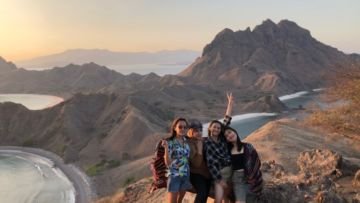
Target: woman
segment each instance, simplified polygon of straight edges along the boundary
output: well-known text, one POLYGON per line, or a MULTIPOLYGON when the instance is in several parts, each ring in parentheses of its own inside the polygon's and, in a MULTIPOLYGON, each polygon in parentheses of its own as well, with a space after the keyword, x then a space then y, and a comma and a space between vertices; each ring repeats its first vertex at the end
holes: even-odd
POLYGON ((190 166, 190 179, 191 183, 196 191, 196 195, 194 203, 206 203, 211 185, 211 181, 210 174, 203 156, 203 148, 202 129, 202 125, 200 121, 196 120, 190 120, 190 123, 188 133, 188 138, 190 149, 190 156, 189 160, 190 166))
POLYGON ((262 174, 260 170, 261 163, 257 152, 253 146, 249 143, 241 142, 236 130, 228 126, 225 129, 224 134, 228 143, 228 148, 231 155, 231 159, 233 172, 232 180, 236 203, 251 203, 256 201, 257 197, 261 195, 262 189, 262 174))
POLYGON ((178 118, 173 121, 171 128, 171 137, 163 141, 163 145, 165 149, 165 153, 164 156, 165 162, 169 169, 168 173, 167 192, 167 202, 172 203, 181 203, 186 191, 192 187, 189 178, 190 173, 189 164, 190 148, 186 140, 185 136, 187 132, 188 124, 185 118, 178 118))
POLYGON ((228 94, 228 106, 223 123, 217 120, 213 120, 209 125, 208 132, 208 137, 204 141, 204 147, 205 157, 211 176, 214 181, 215 197, 215 202, 218 203, 222 202, 229 188, 228 184, 230 180, 232 171, 231 168, 231 159, 230 155, 228 151, 226 140, 223 134, 223 130, 224 126, 228 126, 230 124, 233 99, 232 94, 228 94))
MULTIPOLYGON (((196 120, 191 120, 190 123, 188 133, 188 141, 190 148, 190 156, 189 160, 190 164, 190 179, 191 183, 196 191, 196 196, 194 202, 197 203, 206 203, 211 185, 211 176, 209 170, 207 166, 206 160, 204 160, 204 155, 203 151, 204 145, 204 141, 202 137, 202 125, 200 121, 196 120)), ((231 93, 227 94, 228 103, 226 111, 226 115, 225 117, 226 123, 230 122, 230 116, 232 108, 233 99, 231 93)))

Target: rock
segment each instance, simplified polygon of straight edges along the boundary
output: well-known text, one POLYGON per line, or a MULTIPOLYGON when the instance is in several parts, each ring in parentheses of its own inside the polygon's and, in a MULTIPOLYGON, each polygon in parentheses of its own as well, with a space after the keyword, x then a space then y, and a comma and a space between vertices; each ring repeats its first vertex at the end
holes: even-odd
POLYGON ((310 174, 313 176, 326 176, 334 174, 339 174, 341 173, 339 169, 341 169, 342 160, 342 156, 337 153, 327 149, 316 149, 314 150, 301 152, 297 160, 297 163, 300 168, 301 172, 310 174))
POLYGON ((287 182, 283 182, 285 183, 267 183, 267 184, 264 189, 262 198, 263 202, 270 203, 290 203, 288 202, 295 203, 301 203, 305 202, 305 199, 304 194, 302 191, 298 191, 297 186, 294 184, 287 182))
POLYGON ((337 194, 333 192, 324 191, 320 191, 316 196, 315 199, 317 203, 346 203, 346 200, 341 197, 337 194))
POLYGON ((352 202, 353 203, 360 203, 360 193, 358 193, 353 197, 352 202))
POLYGON ((286 173, 283 166, 279 164, 275 163, 275 161, 274 160, 267 162, 263 162, 262 164, 262 168, 260 169, 264 172, 267 172, 273 176, 273 177, 280 178, 286 174, 286 173))
POLYGON ((360 187, 360 170, 358 170, 355 175, 353 180, 352 183, 354 187, 360 187))

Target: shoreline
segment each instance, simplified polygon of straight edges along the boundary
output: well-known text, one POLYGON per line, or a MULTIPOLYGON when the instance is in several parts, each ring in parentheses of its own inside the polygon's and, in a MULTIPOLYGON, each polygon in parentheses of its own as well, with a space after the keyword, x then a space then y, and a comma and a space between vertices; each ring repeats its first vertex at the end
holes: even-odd
POLYGON ((88 203, 93 201, 97 198, 95 189, 91 181, 86 175, 85 173, 75 166, 71 164, 65 164, 62 159, 62 158, 52 152, 37 148, 22 147, 16 146, 0 146, 0 153, 3 152, 17 154, 30 155, 41 158, 45 161, 49 161, 54 163, 55 170, 59 169, 66 177, 70 181, 74 188, 75 203, 88 203))

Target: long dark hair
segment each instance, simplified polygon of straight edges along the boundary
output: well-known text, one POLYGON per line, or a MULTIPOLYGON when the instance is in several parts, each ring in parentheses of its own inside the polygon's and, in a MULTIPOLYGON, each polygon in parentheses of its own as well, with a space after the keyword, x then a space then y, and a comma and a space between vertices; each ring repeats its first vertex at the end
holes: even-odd
POLYGON ((186 126, 188 126, 188 123, 186 119, 182 117, 181 117, 174 119, 171 125, 170 133, 170 137, 167 138, 167 140, 171 140, 175 138, 176 137, 176 133, 175 129, 177 124, 178 124, 178 122, 182 121, 186 123, 186 126))
MULTIPOLYGON (((240 152, 242 148, 244 143, 240 140, 240 138, 236 130, 235 129, 230 127, 231 126, 226 126, 224 130, 224 134, 226 130, 230 130, 234 132, 236 135, 236 143, 237 151, 240 152)), ((232 143, 228 142, 227 143, 229 152, 231 152, 231 149, 234 147, 232 143)))
POLYGON ((224 127, 222 123, 220 121, 216 120, 212 120, 209 124, 208 129, 208 137, 211 137, 211 133, 210 128, 212 125, 216 123, 220 125, 220 129, 221 129, 219 136, 219 138, 220 138, 224 137, 223 133, 224 131, 224 127))

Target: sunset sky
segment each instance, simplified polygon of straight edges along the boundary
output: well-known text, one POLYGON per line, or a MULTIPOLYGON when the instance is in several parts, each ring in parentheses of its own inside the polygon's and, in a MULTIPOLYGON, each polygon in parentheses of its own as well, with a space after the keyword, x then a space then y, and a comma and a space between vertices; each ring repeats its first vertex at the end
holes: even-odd
POLYGON ((312 35, 320 41, 337 48, 346 53, 360 53, 360 0, 315 0, 303 0, 299 1, 291 0, 278 0, 266 1, 254 0, 250 1, 236 0, 180 0, 176 1, 166 0, 83 0, 68 1, 50 0, 2 0, 0 8, 0 56, 8 60, 16 61, 59 52, 69 49, 81 48, 88 49, 108 49, 114 51, 151 51, 185 49, 201 51, 204 46, 211 41, 218 32, 225 28, 229 28, 233 30, 243 30, 247 27, 253 28, 264 20, 269 18, 277 23, 282 19, 288 19, 311 31, 312 35))

